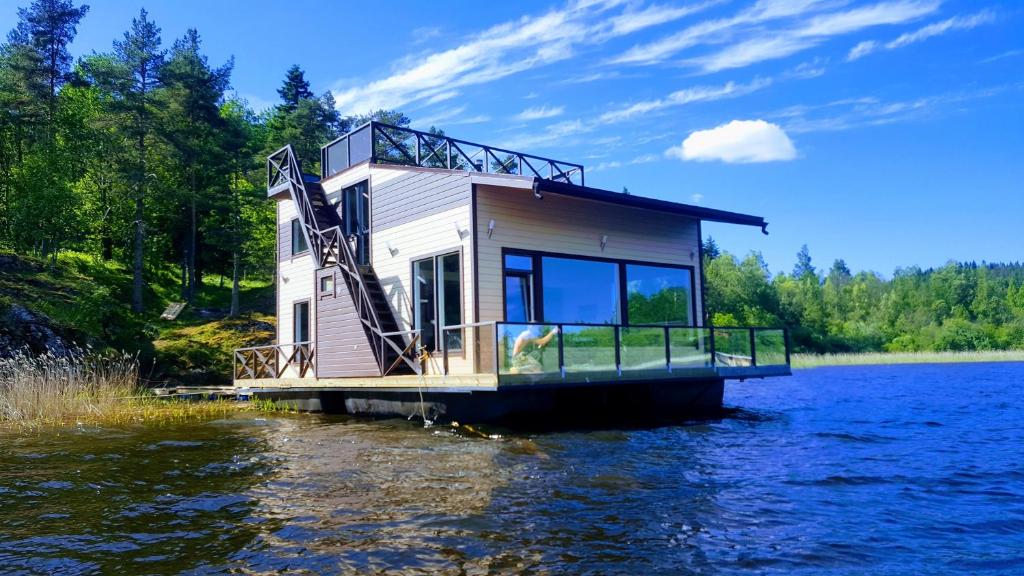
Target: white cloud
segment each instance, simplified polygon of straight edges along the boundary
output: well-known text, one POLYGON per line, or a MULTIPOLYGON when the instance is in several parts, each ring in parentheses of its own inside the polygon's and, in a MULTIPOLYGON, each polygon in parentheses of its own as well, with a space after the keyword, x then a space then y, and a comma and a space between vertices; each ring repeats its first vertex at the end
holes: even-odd
POLYGON ((490 117, 486 115, 466 115, 466 106, 461 106, 440 112, 430 116, 413 119, 412 125, 425 129, 433 126, 441 128, 449 126, 472 124, 481 123, 489 121, 490 117))
POLYGON ((422 55, 418 53, 409 55, 396 64, 392 73, 384 78, 357 83, 353 80, 338 84, 334 94, 338 109, 347 115, 379 109, 394 109, 417 101, 426 100, 469 86, 487 83, 518 73, 571 58, 579 46, 597 44, 679 18, 703 8, 704 4, 681 8, 652 6, 642 10, 632 10, 631 5, 616 1, 603 2, 575 0, 566 7, 535 16, 528 16, 491 27, 454 48, 422 55))
POLYGON ((912 32, 905 33, 884 45, 880 45, 874 41, 861 42, 850 51, 847 60, 853 61, 879 49, 892 50, 923 41, 950 31, 972 29, 980 25, 992 22, 995 18, 992 12, 986 10, 969 16, 958 16, 930 24, 912 32))
POLYGON ((706 72, 711 72, 748 66, 763 61, 785 57, 818 45, 831 37, 850 33, 874 26, 898 24, 914 20, 937 10, 940 4, 938 0, 895 0, 811 17, 796 28, 780 31, 770 31, 750 39, 732 44, 721 50, 706 56, 690 59, 688 63, 698 66, 706 72))
POLYGON ((604 113, 599 118, 599 122, 606 124, 624 121, 665 108, 679 106, 702 101, 709 101, 741 96, 765 88, 771 84, 771 79, 756 79, 748 84, 738 84, 732 81, 720 86, 700 86, 679 90, 659 99, 643 101, 604 113))
POLYGON ((695 193, 690 196, 690 201, 694 204, 701 204, 704 198, 704 195, 699 193, 695 193))
POLYGON ((871 40, 866 41, 862 41, 852 48, 848 54, 847 61, 853 61, 863 57, 877 50, 878 48, 878 42, 871 40))
POLYGON ((538 107, 531 107, 524 110, 515 116, 515 120, 526 121, 550 118, 561 115, 564 111, 564 107, 554 107, 540 106, 538 107))
POLYGON ((757 25, 774 20, 792 17, 810 12, 831 5, 827 0, 760 0, 755 4, 732 17, 708 20, 690 26, 674 34, 651 43, 635 46, 619 56, 609 60, 614 64, 654 64, 662 62, 683 50, 704 43, 711 43, 729 40, 736 30, 757 25))
POLYGON ((666 155, 689 161, 720 161, 728 163, 752 163, 793 160, 797 154, 794 144, 780 126, 761 120, 735 120, 711 129, 692 132, 679 146, 670 148, 666 151, 666 155))

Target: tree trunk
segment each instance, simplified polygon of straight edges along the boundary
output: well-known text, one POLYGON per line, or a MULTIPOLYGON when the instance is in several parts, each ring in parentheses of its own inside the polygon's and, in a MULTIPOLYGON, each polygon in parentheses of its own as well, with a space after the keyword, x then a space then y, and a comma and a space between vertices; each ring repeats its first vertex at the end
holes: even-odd
POLYGON ((197 226, 196 219, 197 216, 196 203, 195 177, 193 168, 192 183, 192 192, 190 200, 190 213, 189 246, 187 254, 188 280, 188 301, 191 302, 196 294, 197 283, 196 274, 196 230, 197 226))
MULTIPOLYGON (((138 140, 139 160, 139 169, 136 198, 133 273, 132 308, 134 312, 140 313, 144 312, 143 291, 144 245, 145 230, 144 221, 144 202, 146 178, 145 141, 144 131, 140 129, 138 140)), ((139 123, 143 122, 140 116, 139 123)))
POLYGON ((229 317, 233 318, 237 317, 239 313, 240 279, 240 257, 237 247, 232 251, 233 266, 232 289, 231 296, 231 300, 229 317))

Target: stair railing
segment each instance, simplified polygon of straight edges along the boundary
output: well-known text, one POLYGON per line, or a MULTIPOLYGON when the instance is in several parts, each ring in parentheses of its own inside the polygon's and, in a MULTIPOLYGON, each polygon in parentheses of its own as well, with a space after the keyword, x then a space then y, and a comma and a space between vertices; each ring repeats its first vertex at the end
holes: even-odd
POLYGON ((414 350, 419 337, 418 331, 384 332, 379 318, 362 275, 340 227, 334 226, 321 230, 317 221, 315 209, 310 200, 304 182, 300 164, 290 143, 268 157, 268 190, 288 189, 296 206, 300 222, 310 246, 311 257, 318 268, 336 266, 341 270, 349 291, 353 296, 358 316, 371 335, 374 352, 382 375, 386 375, 398 365, 398 360, 387 366, 386 349, 390 348, 418 375, 423 371, 414 358, 408 356, 410 350, 414 350), (404 335, 411 335, 411 342, 405 343, 404 335), (396 337, 401 339, 401 345, 392 340, 396 337))

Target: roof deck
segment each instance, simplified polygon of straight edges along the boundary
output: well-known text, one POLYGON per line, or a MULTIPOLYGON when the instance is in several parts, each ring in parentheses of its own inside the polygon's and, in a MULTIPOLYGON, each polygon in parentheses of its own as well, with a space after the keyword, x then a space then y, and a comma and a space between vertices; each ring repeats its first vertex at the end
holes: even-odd
POLYGON ((321 177, 325 179, 360 163, 385 164, 447 169, 496 174, 520 175, 553 181, 584 185, 584 169, 582 165, 452 138, 442 134, 428 132, 372 121, 357 128, 321 148, 321 177))

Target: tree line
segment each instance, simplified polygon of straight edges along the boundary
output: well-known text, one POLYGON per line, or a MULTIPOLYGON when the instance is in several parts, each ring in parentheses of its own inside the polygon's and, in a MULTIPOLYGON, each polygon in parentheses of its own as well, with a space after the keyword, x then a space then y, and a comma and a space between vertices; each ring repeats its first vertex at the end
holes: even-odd
POLYGON ((341 117, 329 92, 316 95, 297 64, 286 72, 277 107, 258 113, 230 91, 233 61, 212 64, 203 52, 200 34, 192 28, 165 47, 160 28, 143 8, 108 51, 72 59, 68 49, 90 8, 68 0, 35 0, 18 11, 19 21, 0 48, 0 248, 54 258, 63 250, 81 251, 129 265, 133 275, 131 302, 134 312, 145 311, 144 286, 149 275, 171 266, 180 271, 181 299, 192 302, 203 283, 204 272, 233 278, 232 316, 238 312, 239 277, 246 272, 268 275, 274 266, 274 207, 265 198, 265 157, 284 143, 292 142, 307 172, 318 172, 320 146, 370 117, 405 126, 410 122, 402 113, 383 111, 364 117, 341 117))
POLYGON ((918 351, 1024 349, 1024 263, 999 264, 951 262, 940 268, 926 269, 915 267, 898 269, 890 280, 872 272, 852 273, 842 259, 836 260, 827 271, 815 268, 806 244, 799 252, 793 272, 772 275, 760 254, 754 251, 742 260, 720 250, 712 237, 704 242, 707 307, 714 325, 790 326, 792 341, 799 350, 817 352, 918 351))

